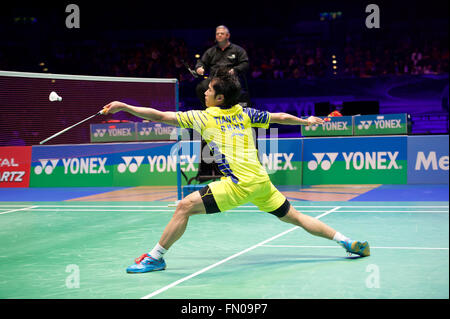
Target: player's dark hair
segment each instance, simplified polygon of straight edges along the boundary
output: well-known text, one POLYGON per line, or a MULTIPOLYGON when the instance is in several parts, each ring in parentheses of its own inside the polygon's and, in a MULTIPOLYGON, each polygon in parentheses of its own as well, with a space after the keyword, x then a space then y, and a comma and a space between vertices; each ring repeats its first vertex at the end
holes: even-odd
POLYGON ((230 75, 227 69, 222 69, 222 68, 217 71, 215 76, 211 79, 212 86, 217 96, 219 94, 224 94, 224 106, 232 106, 238 103, 238 99, 240 95, 241 91, 241 85, 239 80, 236 75, 230 75))

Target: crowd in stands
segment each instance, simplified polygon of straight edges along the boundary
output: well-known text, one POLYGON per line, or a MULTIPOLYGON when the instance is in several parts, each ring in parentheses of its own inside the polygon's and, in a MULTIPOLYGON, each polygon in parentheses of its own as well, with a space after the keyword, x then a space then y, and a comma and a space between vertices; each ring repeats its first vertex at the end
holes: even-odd
POLYGON ((270 49, 264 50, 260 48, 249 47, 249 53, 251 64, 250 78, 281 79, 315 78, 335 75, 353 77, 365 77, 389 75, 409 75, 449 73, 449 56, 448 45, 437 42, 421 46, 413 47, 406 43, 400 43, 396 46, 382 46, 374 48, 359 45, 353 46, 348 44, 341 50, 332 51, 320 46, 310 46, 299 44, 293 49, 278 50, 270 49))
MULTIPOLYGON (((350 42, 334 52, 319 43, 299 43, 294 46, 286 47, 260 46, 256 42, 237 43, 245 48, 249 56, 250 68, 247 74, 247 79, 306 79, 337 75, 351 77, 365 77, 387 75, 395 75, 440 74, 449 72, 449 57, 448 44, 437 41, 416 46, 400 41, 396 45, 372 47, 350 42), (336 62, 332 63, 334 53, 336 62)), ((113 45, 95 41, 67 45, 66 43, 55 43, 47 55, 48 72, 53 73, 84 74, 110 76, 177 78, 182 82, 194 80, 184 63, 193 68, 196 62, 195 53, 203 53, 202 49, 190 50, 183 39, 172 39, 144 42, 139 44, 131 43, 126 46, 118 43, 113 45)), ((10 50, 9 54, 0 45, 0 70, 14 70, 14 66, 26 61, 38 64, 34 56, 26 56, 26 52, 17 53, 10 50)), ((18 68, 17 71, 28 71, 18 68)))

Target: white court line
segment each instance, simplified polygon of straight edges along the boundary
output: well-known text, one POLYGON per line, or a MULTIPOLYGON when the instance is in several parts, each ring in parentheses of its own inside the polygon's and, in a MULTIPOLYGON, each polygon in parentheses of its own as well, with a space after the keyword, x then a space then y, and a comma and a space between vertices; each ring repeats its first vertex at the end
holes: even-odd
MULTIPOLYGON (((46 207, 53 208, 51 207, 58 208, 62 207, 77 208, 77 207, 84 208, 110 208, 108 207, 117 208, 167 208, 167 205, 160 206, 156 206, 150 205, 149 206, 145 205, 39 205, 39 207, 46 207)), ((25 205, 0 205, 0 207, 23 207, 27 205, 25 205)))
MULTIPOLYGON (((56 212, 114 212, 174 212, 176 208, 168 209, 103 209, 91 208, 87 209, 81 208, 82 209, 72 208, 66 208, 62 206, 61 208, 42 208, 42 206, 35 206, 41 208, 35 209, 33 211, 56 212)), ((405 211, 388 211, 384 210, 358 211, 352 211, 340 210, 339 213, 430 213, 428 214, 438 213, 449 214, 449 211, 432 211, 434 210, 418 211, 411 210, 405 211)), ((262 212, 258 209, 236 210, 233 209, 226 212, 234 212, 251 213, 255 212, 257 213, 262 212)), ((324 210, 302 210, 303 213, 322 213, 324 210)))
MULTIPOLYGON (((108 207, 115 208, 167 208, 167 205, 160 206, 150 205, 90 205, 39 205, 39 207, 56 207, 54 208, 63 207, 70 207, 93 208, 110 208, 108 207)), ((436 205, 426 206, 405 205, 401 206, 354 206, 352 205, 348 206, 344 205, 340 205, 340 207, 345 208, 449 208, 449 206, 436 205)), ((325 206, 317 205, 301 206, 291 205, 295 208, 322 208, 337 207, 335 206, 325 206)), ((10 205, 0 205, 0 207, 24 207, 28 205, 16 205, 12 204, 10 205)), ((257 208, 253 205, 249 205, 247 206, 240 206, 240 208, 257 208)))
MULTIPOLYGON (((444 213, 448 214, 449 213, 448 209, 447 211, 434 211, 430 210, 422 211, 415 211, 413 210, 409 211, 405 211, 393 210, 395 211, 380 210, 360 211, 359 210, 355 211, 351 210, 353 211, 340 210, 339 213, 444 213)), ((312 211, 306 211, 306 210, 302 212, 314 212, 312 211)))
POLYGON ((39 207, 40 206, 31 206, 27 207, 21 208, 9 210, 4 212, 0 212, 0 215, 6 214, 14 212, 19 211, 27 210, 39 207))
MULTIPOLYGON (((242 251, 237 253, 222 260, 216 263, 202 269, 190 275, 176 281, 153 292, 141 298, 142 299, 148 299, 157 295, 181 283, 199 275, 226 262, 239 256, 252 250, 265 244, 266 243, 278 238, 298 228, 300 228, 297 226, 289 229, 281 233, 263 241, 242 251)), ((331 213, 335 211, 341 207, 336 207, 314 218, 318 219, 331 213)))
MULTIPOLYGON (((286 248, 337 248, 342 249, 342 247, 338 245, 332 246, 315 246, 295 245, 262 245, 262 247, 286 248)), ((391 249, 412 250, 449 250, 449 248, 444 248, 424 247, 372 247, 371 245, 370 249, 391 249)))
MULTIPOLYGON (((33 209, 33 211, 57 212, 174 212, 174 209, 165 209, 167 210, 159 209, 153 209, 155 210, 150 209, 146 210, 147 209, 138 210, 140 209, 125 209, 121 210, 115 209, 73 209, 57 208, 53 209, 45 208, 40 208, 38 209, 33 209)), ((41 207, 43 206, 38 206, 41 207)))

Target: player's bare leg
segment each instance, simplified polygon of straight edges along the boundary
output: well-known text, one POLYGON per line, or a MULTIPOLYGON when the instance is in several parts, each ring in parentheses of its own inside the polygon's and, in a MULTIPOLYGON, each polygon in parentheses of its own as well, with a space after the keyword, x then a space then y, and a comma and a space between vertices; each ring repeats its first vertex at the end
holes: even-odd
POLYGON ((291 206, 288 213, 283 217, 279 219, 283 221, 301 227, 311 234, 317 236, 332 240, 336 232, 335 230, 321 221, 317 219, 299 212, 292 206, 291 206))
POLYGON ((187 226, 188 220, 190 216, 197 214, 204 214, 206 213, 205 209, 200 193, 197 191, 190 194, 181 200, 178 205, 170 221, 166 227, 160 239, 159 244, 166 249, 169 249, 183 234, 187 226))
POLYGON ((288 212, 284 217, 280 218, 280 220, 301 227, 311 234, 317 236, 336 241, 338 243, 345 248, 348 253, 357 254, 357 255, 365 257, 370 255, 370 247, 367 241, 362 242, 350 239, 346 237, 329 226, 316 218, 298 212, 295 208, 291 206, 288 212))
POLYGON ((166 264, 162 256, 185 232, 188 222, 190 216, 197 214, 204 214, 206 212, 200 193, 197 191, 188 195, 179 202, 171 219, 164 230, 162 235, 159 241, 151 252, 143 254, 143 255, 135 260, 135 263, 127 268, 127 273, 139 273, 163 270, 166 268, 166 264))

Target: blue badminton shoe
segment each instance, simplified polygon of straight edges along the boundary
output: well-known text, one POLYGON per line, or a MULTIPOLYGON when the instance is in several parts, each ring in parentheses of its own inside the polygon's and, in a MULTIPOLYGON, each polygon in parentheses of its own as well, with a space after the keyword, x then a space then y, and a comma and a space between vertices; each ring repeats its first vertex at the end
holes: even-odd
POLYGON ((362 242, 354 240, 349 239, 347 240, 339 242, 341 246, 346 249, 346 251, 350 254, 355 254, 364 257, 370 256, 370 247, 368 242, 366 241, 362 242))
POLYGON ((157 260, 153 258, 147 253, 146 253, 141 256, 140 257, 135 259, 135 264, 134 264, 126 268, 127 273, 142 273, 147 272, 164 270, 166 268, 166 264, 163 258, 157 260))

